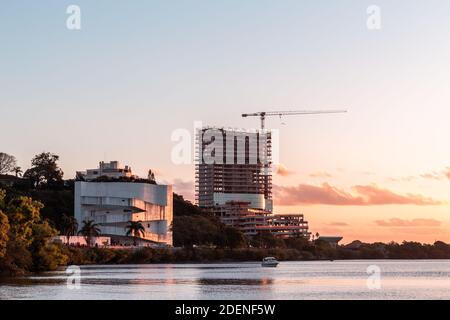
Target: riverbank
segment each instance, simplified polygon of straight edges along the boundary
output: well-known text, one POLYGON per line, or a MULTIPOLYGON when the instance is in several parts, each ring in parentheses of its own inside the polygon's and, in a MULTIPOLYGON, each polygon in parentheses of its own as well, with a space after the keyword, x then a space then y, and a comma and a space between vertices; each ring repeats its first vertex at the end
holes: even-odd
POLYGON ((273 256, 282 261, 342 260, 365 260, 394 259, 398 260, 413 259, 421 260, 428 259, 450 259, 450 245, 438 242, 433 245, 424 245, 416 243, 405 242, 401 244, 392 243, 388 244, 370 244, 364 245, 357 249, 350 249, 343 246, 335 248, 317 246, 303 250, 292 248, 241 248, 237 249, 215 248, 169 248, 165 249, 139 248, 134 250, 126 249, 89 248, 65 247, 63 251, 68 257, 68 264, 78 265, 101 264, 140 264, 163 263, 202 263, 225 262, 259 261, 268 256, 273 256))
MULTIPOLYGON (((58 250, 64 258, 64 263, 58 266, 63 267, 70 265, 109 265, 175 263, 198 263, 202 264, 211 263, 260 262, 264 257, 273 256, 282 261, 312 261, 335 260, 427 260, 450 259, 450 245, 440 242, 430 245, 411 242, 405 242, 401 244, 394 243, 384 244, 362 244, 358 249, 341 246, 334 248, 324 244, 318 244, 302 248, 238 248, 234 249, 224 248, 198 247, 166 248, 162 249, 146 248, 126 248, 120 249, 89 247, 71 247, 60 244, 58 250)), ((47 271, 56 269, 56 265, 51 268, 36 270, 21 269, 17 270, 1 270, 0 275, 7 276, 21 276, 34 273, 31 271, 47 271)))
POLYGON ((68 264, 79 265, 104 264, 140 264, 163 263, 199 263, 228 262, 261 261, 264 257, 271 256, 275 256, 282 261, 308 260, 313 257, 301 254, 298 250, 292 249, 263 249, 257 248, 235 249, 203 248, 170 248, 164 249, 142 248, 133 250, 127 249, 91 248, 66 247, 63 252, 69 257, 68 264))

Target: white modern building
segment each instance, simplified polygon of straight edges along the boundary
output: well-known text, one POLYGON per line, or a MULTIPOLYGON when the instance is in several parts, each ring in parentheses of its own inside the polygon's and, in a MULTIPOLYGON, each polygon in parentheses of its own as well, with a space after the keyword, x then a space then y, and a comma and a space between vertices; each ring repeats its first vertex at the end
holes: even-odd
POLYGON ((79 172, 76 174, 81 174, 84 178, 84 179, 89 181, 93 180, 102 176, 106 176, 112 178, 130 177, 129 178, 133 177, 131 169, 129 166, 120 167, 120 163, 117 161, 113 161, 106 163, 102 161, 99 163, 99 167, 95 169, 88 169, 84 172, 79 172))
POLYGON ((172 245, 173 197, 172 186, 166 185, 159 185, 144 179, 138 179, 132 175, 131 168, 127 166, 122 169, 117 161, 109 163, 100 162, 100 168, 77 173, 77 180, 75 184, 75 216, 81 229, 84 221, 92 220, 100 225, 101 235, 111 237, 111 245, 122 244, 131 244, 136 241, 126 236, 129 221, 140 221, 145 229, 144 234, 139 236, 138 241, 139 245, 172 245), (124 177, 130 179, 124 182, 124 177), (107 177, 108 179, 101 179, 107 177))

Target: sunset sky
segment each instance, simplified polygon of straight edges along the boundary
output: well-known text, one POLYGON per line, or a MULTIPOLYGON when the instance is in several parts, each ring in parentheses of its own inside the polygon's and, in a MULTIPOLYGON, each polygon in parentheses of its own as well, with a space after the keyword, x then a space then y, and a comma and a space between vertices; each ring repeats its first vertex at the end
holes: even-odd
POLYGON ((0 151, 15 155, 24 169, 29 167, 32 156, 45 150, 58 154, 66 178, 74 178, 75 171, 96 167, 100 160, 117 160, 132 167, 137 174, 144 176, 148 168, 154 169, 160 182, 174 183, 175 190, 192 200, 194 184, 194 165, 176 165, 171 162, 172 132, 180 127, 193 131, 194 120, 210 125, 252 128, 259 126, 258 118, 240 118, 243 112, 291 109, 349 109, 348 114, 268 118, 267 127, 280 130, 280 165, 274 176, 274 198, 276 212, 304 213, 312 231, 325 235, 343 235, 345 244, 357 238, 364 241, 414 240, 423 242, 450 241, 450 149, 447 144, 450 136, 450 41, 450 4, 449 0, 413 1, 318 0, 174 1, 11 1, 3 1, 0 13, 0 120, 0 151), (66 7, 71 4, 80 5, 82 29, 75 31, 66 29, 66 7), (369 30, 366 25, 368 5, 377 4, 381 10, 381 30, 369 30))

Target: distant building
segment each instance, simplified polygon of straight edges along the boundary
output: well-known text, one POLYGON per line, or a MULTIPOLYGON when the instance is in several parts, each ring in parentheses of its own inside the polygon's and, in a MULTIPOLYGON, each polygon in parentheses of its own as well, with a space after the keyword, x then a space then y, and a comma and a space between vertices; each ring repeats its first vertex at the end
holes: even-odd
POLYGON ((77 172, 77 176, 81 176, 87 181, 91 181, 97 178, 105 176, 111 178, 119 178, 126 177, 130 178, 133 177, 131 169, 128 165, 123 168, 121 168, 118 161, 113 161, 106 163, 102 161, 99 163, 99 167, 95 169, 88 169, 83 172, 77 172))
POLYGON ((216 206, 214 211, 224 224, 239 228, 245 235, 250 236, 258 234, 262 227, 267 226, 268 222, 268 217, 271 213, 262 209, 252 208, 250 202, 240 201, 229 201, 224 204, 216 206))
POLYGON ((302 214, 284 215, 273 214, 272 188, 272 133, 267 130, 247 130, 211 127, 198 129, 196 136, 196 202, 202 209, 212 212, 222 220, 225 224, 237 227, 246 235, 252 236, 264 231, 270 232, 276 236, 282 237, 301 236, 309 238, 308 224, 302 214))
POLYGON ((261 209, 252 208, 250 202, 240 201, 229 201, 223 205, 215 207, 215 212, 219 217, 223 223, 233 226, 241 230, 246 236, 254 236, 262 232, 270 232, 276 236, 283 238, 300 236, 309 238, 308 222, 304 220, 303 214, 288 214, 284 215, 278 214, 273 214, 272 212, 261 209))
POLYGON ((269 226, 263 228, 269 228, 269 231, 275 235, 282 238, 297 237, 301 236, 309 239, 310 235, 308 224, 308 222, 304 220, 304 214, 272 214, 268 222, 269 226))
POLYGON ((101 237, 103 236, 95 237, 90 238, 92 239, 87 239, 83 236, 72 236, 68 238, 67 236, 56 236, 52 239, 54 243, 67 244, 73 246, 88 246, 88 241, 90 246, 95 247, 101 247, 110 246, 111 244, 111 238, 109 237, 101 237))
POLYGON ((133 175, 130 167, 126 166, 122 168, 117 161, 108 163, 101 162, 98 169, 90 169, 85 172, 77 172, 77 180, 75 184, 75 216, 81 229, 83 221, 92 220, 100 225, 101 235, 111 237, 111 244, 130 244, 131 240, 126 236, 128 221, 141 221, 145 230, 144 235, 138 235, 138 245, 172 245, 173 197, 171 185, 158 185, 151 181, 145 182, 145 178, 134 181, 124 182, 120 178, 138 178, 133 175))
POLYGON ((329 243, 331 247, 336 248, 338 245, 339 241, 340 241, 344 238, 340 236, 320 236, 315 240, 322 241, 329 243))

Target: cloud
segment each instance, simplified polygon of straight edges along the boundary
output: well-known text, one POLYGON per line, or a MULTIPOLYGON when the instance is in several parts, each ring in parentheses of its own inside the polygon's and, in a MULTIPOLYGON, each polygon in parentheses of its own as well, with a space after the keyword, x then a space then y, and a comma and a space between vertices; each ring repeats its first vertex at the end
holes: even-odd
POLYGON ((310 173, 312 174, 308 175, 313 178, 330 178, 333 176, 327 172, 323 171, 321 172, 310 173))
POLYGON ((411 194, 401 195, 387 189, 380 188, 375 185, 363 186, 359 185, 352 188, 359 194, 364 196, 368 205, 400 204, 428 205, 437 205, 442 203, 431 198, 427 197, 417 194, 411 194))
POLYGON ((393 218, 387 221, 385 220, 376 220, 375 222, 378 226, 387 227, 435 227, 440 226, 442 222, 434 219, 420 219, 406 220, 397 218, 393 218))
POLYGON ((171 184, 173 185, 173 191, 178 194, 183 196, 186 199, 192 201, 195 199, 195 185, 193 181, 185 181, 181 179, 177 178, 176 177, 171 184))
POLYGON ((431 172, 429 173, 425 173, 421 175, 420 176, 425 179, 440 180, 443 178, 441 174, 436 172, 431 172))
POLYGON ((390 181, 396 182, 400 181, 403 181, 408 182, 416 179, 419 178, 431 180, 438 180, 436 181, 442 180, 446 178, 450 179, 450 167, 447 167, 447 168, 441 171, 436 171, 426 172, 422 174, 415 176, 394 177, 391 177, 387 179, 390 181))
POLYGON ((445 173, 446 176, 449 180, 450 178, 450 167, 447 167, 445 173))
POLYGON ((348 224, 344 222, 330 222, 332 223, 327 224, 331 226, 342 227, 348 226, 348 224))
POLYGON ((412 176, 405 176, 401 177, 392 177, 388 178, 388 181, 395 182, 400 182, 398 181, 405 182, 410 182, 416 179, 418 177, 412 176))
POLYGON ((348 192, 342 189, 333 186, 324 182, 321 186, 302 184, 295 186, 276 186, 274 190, 276 201, 278 205, 312 205, 319 204, 323 205, 356 206, 385 205, 391 204, 408 205, 437 205, 442 203, 431 198, 415 194, 411 194, 401 195, 387 189, 381 188, 375 185, 359 185, 352 187, 353 193, 348 192))
POLYGON ((276 174, 281 176, 284 177, 286 177, 295 174, 295 172, 290 170, 288 170, 286 166, 282 164, 279 164, 277 167, 276 174))

